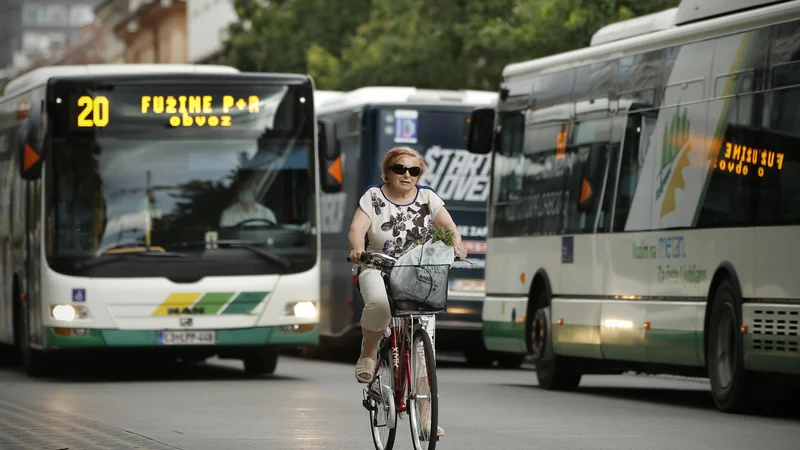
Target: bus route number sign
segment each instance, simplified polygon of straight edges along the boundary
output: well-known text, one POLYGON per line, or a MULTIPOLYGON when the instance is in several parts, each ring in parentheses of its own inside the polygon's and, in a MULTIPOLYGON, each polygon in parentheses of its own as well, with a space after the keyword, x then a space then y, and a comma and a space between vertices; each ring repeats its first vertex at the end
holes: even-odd
MULTIPOLYGON (((209 95, 193 95, 161 96, 141 95, 138 102, 139 114, 143 116, 165 116, 173 128, 184 127, 231 127, 233 123, 233 115, 237 112, 252 114, 259 113, 261 100, 258 96, 251 95, 239 97, 230 95, 217 96, 209 95)), ((100 95, 96 96, 82 95, 77 98, 77 127, 82 129, 91 128, 105 128, 111 124, 111 112, 113 105, 107 96, 100 95)))

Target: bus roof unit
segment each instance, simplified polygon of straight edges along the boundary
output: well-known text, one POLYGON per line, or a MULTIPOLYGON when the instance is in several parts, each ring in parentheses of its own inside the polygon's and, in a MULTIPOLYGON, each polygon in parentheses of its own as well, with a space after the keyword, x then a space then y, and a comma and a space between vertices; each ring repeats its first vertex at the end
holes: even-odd
POLYGON ((406 103, 423 104, 481 105, 493 106, 498 93, 488 91, 466 90, 438 90, 420 89, 412 87, 385 87, 373 86, 371 87, 363 87, 333 98, 320 104, 320 112, 329 113, 353 109, 368 104, 402 104, 406 103))
POLYGON ((317 109, 322 104, 331 101, 331 100, 342 96, 344 93, 343 91, 323 90, 315 90, 314 94, 315 106, 317 109))
POLYGON ((5 96, 11 96, 45 84, 49 78, 61 76, 98 75, 143 74, 168 74, 191 73, 216 74, 240 72, 233 67, 217 65, 167 64, 97 64, 95 65, 70 65, 41 67, 20 76, 9 82, 5 90, 5 96))
MULTIPOLYGON (((528 76, 538 73, 556 72, 569 68, 589 64, 612 57, 618 58, 713 37, 746 28, 754 28, 775 22, 775 17, 780 17, 782 21, 800 20, 800 0, 787 1, 752 10, 744 10, 734 5, 741 5, 745 0, 684 0, 675 13, 670 10, 610 25, 599 30, 592 39, 592 46, 542 58, 509 64, 504 69, 502 73, 504 80, 528 76), (689 15, 681 11, 693 8, 694 3, 721 3, 715 11, 728 11, 725 15, 716 14, 712 17, 708 7, 704 8, 710 18, 701 21, 679 26, 689 15), (673 13, 675 26, 669 26, 670 17, 673 13)), ((759 0, 752 0, 749 6, 754 6, 765 1, 759 0)))
POLYGON ((742 12, 750 9, 770 4, 782 3, 789 0, 684 0, 680 2, 675 20, 675 25, 683 25, 694 22, 705 20, 738 12, 742 12))
POLYGON ((607 43, 661 31, 675 26, 675 17, 679 8, 672 8, 659 12, 634 18, 629 20, 617 22, 604 26, 593 35, 590 43, 591 47, 607 43))

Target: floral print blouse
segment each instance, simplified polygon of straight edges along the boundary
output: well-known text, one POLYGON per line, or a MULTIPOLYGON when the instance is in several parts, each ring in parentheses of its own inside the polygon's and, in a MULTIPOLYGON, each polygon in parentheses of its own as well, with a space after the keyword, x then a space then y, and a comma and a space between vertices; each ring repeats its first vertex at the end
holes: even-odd
POLYGON ((382 189, 383 185, 370 186, 359 200, 359 207, 367 213, 371 220, 371 225, 368 231, 366 251, 377 253, 383 253, 390 256, 398 257, 411 248, 421 239, 426 240, 433 226, 433 219, 444 205, 444 201, 430 187, 417 185, 417 195, 411 203, 403 205, 396 204, 388 200, 382 189))

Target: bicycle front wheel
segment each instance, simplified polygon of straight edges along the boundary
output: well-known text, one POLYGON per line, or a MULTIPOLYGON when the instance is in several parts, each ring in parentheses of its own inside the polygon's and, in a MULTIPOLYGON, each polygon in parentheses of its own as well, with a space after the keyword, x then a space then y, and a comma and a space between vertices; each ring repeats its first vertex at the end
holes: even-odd
POLYGON ((411 349, 411 362, 412 379, 408 402, 410 425, 413 445, 416 450, 434 450, 438 439, 437 435, 438 419, 438 390, 435 357, 431 340, 424 328, 419 328, 414 331, 411 349))
POLYGON ((394 444, 396 431, 397 415, 394 399, 394 376, 387 349, 381 348, 381 353, 378 359, 380 366, 375 379, 369 385, 370 404, 371 408, 369 416, 373 440, 376 450, 391 450, 394 444))

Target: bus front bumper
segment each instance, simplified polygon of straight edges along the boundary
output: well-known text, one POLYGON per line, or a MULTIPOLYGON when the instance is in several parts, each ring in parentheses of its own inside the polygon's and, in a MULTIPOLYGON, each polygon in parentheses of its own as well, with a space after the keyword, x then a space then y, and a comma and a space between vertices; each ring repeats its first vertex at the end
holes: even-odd
POLYGON ((133 330, 78 328, 57 328, 47 327, 44 350, 107 348, 141 348, 150 347, 173 348, 199 348, 267 346, 279 348, 306 347, 318 346, 319 340, 319 324, 305 324, 303 325, 285 325, 232 329, 200 330, 133 330), (202 339, 191 340, 190 337, 202 336, 202 339))
POLYGON ((461 296, 457 294, 453 294, 448 298, 447 313, 436 316, 436 323, 435 340, 437 349, 455 351, 466 351, 477 347, 482 349, 482 318, 483 296, 461 296))

